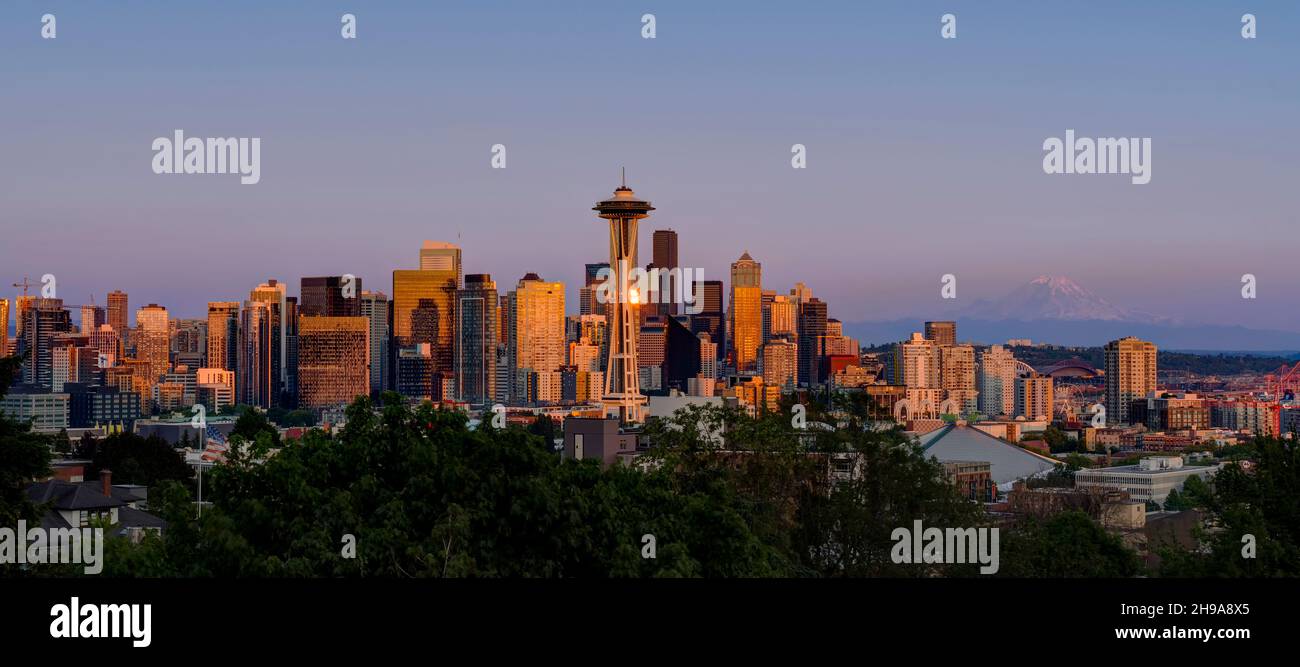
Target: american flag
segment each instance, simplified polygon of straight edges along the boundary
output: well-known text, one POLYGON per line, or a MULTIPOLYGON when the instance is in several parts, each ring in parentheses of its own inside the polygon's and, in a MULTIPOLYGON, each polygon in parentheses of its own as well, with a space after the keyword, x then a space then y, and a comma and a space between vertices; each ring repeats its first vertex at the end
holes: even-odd
POLYGON ((206 447, 200 459, 205 462, 224 462, 228 446, 225 436, 217 429, 214 426, 208 425, 205 430, 206 447))

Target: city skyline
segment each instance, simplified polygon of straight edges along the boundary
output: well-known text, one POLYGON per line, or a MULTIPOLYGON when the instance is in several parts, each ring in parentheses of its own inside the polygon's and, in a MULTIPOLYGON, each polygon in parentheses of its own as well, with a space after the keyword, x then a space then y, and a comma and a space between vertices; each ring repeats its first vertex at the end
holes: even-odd
MULTIPOLYGON (((727 266, 746 250, 763 265, 765 283, 811 285, 845 323, 942 314, 939 276, 958 275, 960 303, 996 297, 1037 275, 1067 275, 1125 307, 1189 321, 1234 322, 1253 328, 1300 331, 1300 294, 1288 284, 1295 213, 1286 193, 1297 172, 1282 147, 1296 144, 1300 91, 1280 85, 1298 49, 1293 41, 1261 39, 1242 46, 1233 15, 1198 5, 1167 13, 1157 4, 1080 16, 1052 6, 993 6, 963 17, 962 37, 936 49, 916 36, 937 31, 941 3, 864 8, 836 2, 816 11, 826 26, 815 41, 790 27, 803 10, 760 3, 707 8, 668 3, 659 11, 658 40, 625 39, 641 12, 622 7, 538 8, 515 2, 507 13, 470 7, 366 6, 356 43, 338 41, 332 16, 313 17, 307 4, 268 7, 238 2, 176 8, 157 18, 137 7, 73 6, 60 9, 61 38, 46 42, 19 20, 0 23, 0 60, 20 100, 0 133, 9 159, 0 165, 0 189, 6 202, 3 284, 52 273, 70 304, 114 287, 198 319, 205 301, 236 298, 259 280, 352 273, 379 287, 388 270, 413 267, 404 249, 428 237, 466 248, 466 268, 508 284, 528 271, 566 284, 568 303, 577 304, 581 264, 602 260, 605 230, 586 213, 622 167, 660 210, 653 226, 679 231, 681 266, 705 267, 707 279, 726 279, 727 266), (1151 136, 1157 158, 1152 182, 1136 188, 1125 179, 1070 179, 1042 173, 1040 145, 1072 127, 1082 133, 1151 136), (154 175, 148 142, 174 132, 262 138, 262 182, 154 175), (591 81, 634 80, 650 92, 634 107, 590 98, 591 81), (102 51, 76 35, 91 21, 127 47, 102 51), (179 18, 205 27, 204 39, 163 29, 179 18), (1259 299, 1240 299, 1240 277, 1248 272, 1259 278, 1259 299), (509 167, 491 169, 489 148, 498 142, 509 148, 509 167), (790 145, 808 146, 808 170, 790 169, 790 145), (181 51, 193 56, 158 66, 156 54, 181 51), (1122 109, 1097 91, 1125 93, 1122 109), (39 58, 39 78, 23 68, 39 58)), ((1266 6, 1263 32, 1300 12, 1295 6, 1266 6)))

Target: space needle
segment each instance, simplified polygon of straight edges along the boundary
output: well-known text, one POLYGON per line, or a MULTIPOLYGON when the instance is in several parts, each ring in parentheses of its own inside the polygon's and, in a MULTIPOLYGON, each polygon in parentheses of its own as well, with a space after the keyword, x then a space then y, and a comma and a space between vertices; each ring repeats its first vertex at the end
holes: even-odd
POLYGON ((598 217, 608 220, 610 227, 610 289, 603 290, 607 300, 609 348, 605 379, 605 391, 601 401, 605 417, 617 415, 621 423, 642 423, 644 407, 648 399, 639 392, 637 356, 638 310, 643 297, 629 281, 629 274, 637 265, 638 221, 646 217, 654 208, 649 202, 639 199, 627 185, 624 171, 622 185, 615 190, 612 198, 600 202, 592 209, 598 212, 598 217))

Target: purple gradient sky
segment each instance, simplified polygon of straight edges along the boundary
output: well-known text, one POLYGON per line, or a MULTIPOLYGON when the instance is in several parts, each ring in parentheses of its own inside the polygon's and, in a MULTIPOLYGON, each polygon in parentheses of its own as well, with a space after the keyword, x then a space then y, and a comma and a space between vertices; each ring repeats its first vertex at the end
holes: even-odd
POLYGON ((300 276, 351 273, 389 293, 392 268, 414 268, 422 239, 460 241, 467 273, 491 272, 504 292, 528 270, 569 284, 573 311, 583 263, 603 259, 607 233, 589 207, 611 191, 624 164, 632 187, 659 208, 642 229, 646 261, 650 230, 670 226, 681 234, 681 261, 719 279, 745 249, 763 264, 765 286, 783 291, 802 279, 845 321, 942 313, 938 278, 956 273, 961 301, 997 297, 1042 273, 1067 275, 1119 306, 1188 320, 1300 331, 1300 292, 1295 285, 1300 87, 1300 8, 1279 2, 1045 3, 686 3, 352 3, 341 9, 318 3, 17 2, 0 9, 0 281, 56 274, 64 300, 75 304, 117 288, 130 292, 132 309, 156 301, 183 317, 200 316, 207 300, 239 299, 268 276, 296 285, 300 276), (150 172, 151 140, 180 128, 192 136, 261 136, 262 183, 243 187, 235 176, 159 176, 150 172), (1069 128, 1084 136, 1150 136, 1154 144, 1154 178, 1142 187, 1121 176, 1045 176, 1041 143, 1069 128), (346 10, 359 15, 359 40, 340 40, 337 19, 346 10), (1247 10, 1260 16, 1260 39, 1241 40, 1238 19, 1247 10), (959 15, 959 39, 940 40, 938 17, 949 10, 959 15), (39 17, 47 11, 59 16, 58 40, 39 39, 39 17), (639 16, 656 11, 659 38, 641 40, 639 16), (1240 299, 1241 274, 1259 276, 1259 299, 1240 299), (792 143, 808 145, 809 169, 789 168, 792 143), (508 169, 489 169, 490 145, 508 146, 508 169))

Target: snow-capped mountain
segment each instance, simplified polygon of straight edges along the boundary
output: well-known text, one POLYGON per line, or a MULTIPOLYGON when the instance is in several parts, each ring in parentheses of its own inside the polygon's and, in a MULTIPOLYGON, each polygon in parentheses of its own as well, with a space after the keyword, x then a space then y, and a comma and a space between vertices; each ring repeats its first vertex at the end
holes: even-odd
POLYGON ((998 300, 979 300, 961 312, 962 316, 990 320, 1088 320, 1148 322, 1157 319, 1148 315, 1127 310, 1109 302, 1065 276, 1040 276, 998 300))

